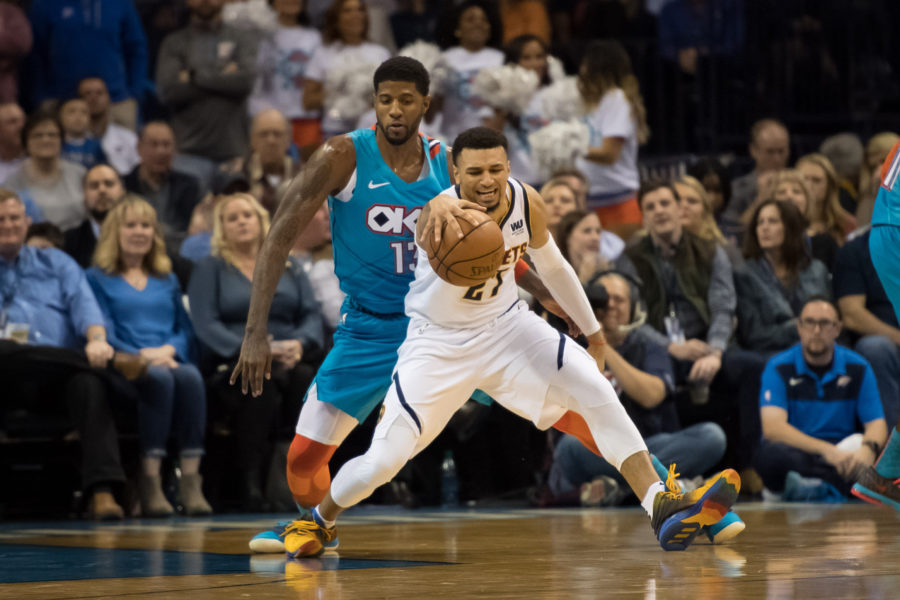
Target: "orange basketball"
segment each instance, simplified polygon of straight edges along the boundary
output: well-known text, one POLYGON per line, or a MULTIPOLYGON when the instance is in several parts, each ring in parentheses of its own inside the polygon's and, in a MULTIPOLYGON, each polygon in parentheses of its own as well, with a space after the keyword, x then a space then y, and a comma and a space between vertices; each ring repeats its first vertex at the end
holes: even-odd
POLYGON ((493 277, 502 263, 505 252, 505 245, 502 233, 497 223, 482 211, 469 210, 478 220, 478 224, 474 226, 464 219, 456 218, 464 237, 458 238, 444 230, 439 247, 433 248, 433 238, 426 241, 429 262, 439 277, 451 284, 464 287, 475 285, 493 277))

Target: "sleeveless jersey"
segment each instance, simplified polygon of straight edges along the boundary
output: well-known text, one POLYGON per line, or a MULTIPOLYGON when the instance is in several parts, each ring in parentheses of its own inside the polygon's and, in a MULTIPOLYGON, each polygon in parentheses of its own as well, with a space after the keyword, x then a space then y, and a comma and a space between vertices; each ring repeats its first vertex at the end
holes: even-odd
POLYGON ((881 169, 881 182, 876 199, 871 221, 872 225, 887 225, 900 226, 900 180, 900 153, 898 149, 900 142, 897 142, 890 151, 881 169))
MULTIPOLYGON (((526 192, 519 181, 509 178, 507 192, 510 203, 508 211, 499 224, 503 235, 506 251, 502 264, 494 277, 482 283, 469 287, 451 285, 440 278, 431 267, 425 249, 418 247, 419 255, 415 272, 415 278, 406 297, 406 312, 412 319, 423 318, 442 327, 465 329, 481 327, 504 313, 518 301, 518 290, 514 273, 515 264, 525 252, 531 237, 530 208, 526 192)), ((459 198, 459 186, 455 186, 442 192, 459 198)))
POLYGON ((393 173, 384 161, 376 144, 374 128, 349 132, 356 154, 356 167, 347 185, 341 192, 328 198, 329 204, 335 271, 342 290, 356 307, 372 313, 387 314, 402 314, 404 297, 412 280, 417 256, 414 236, 417 222, 422 206, 450 185, 446 154, 440 142, 419 134, 423 141, 427 164, 426 175, 415 182, 407 183, 393 173))

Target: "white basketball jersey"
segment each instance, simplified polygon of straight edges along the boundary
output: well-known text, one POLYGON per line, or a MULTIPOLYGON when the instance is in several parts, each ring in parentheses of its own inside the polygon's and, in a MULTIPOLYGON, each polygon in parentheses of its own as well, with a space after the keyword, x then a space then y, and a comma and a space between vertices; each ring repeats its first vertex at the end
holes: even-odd
MULTIPOLYGON (((405 312, 412 320, 423 319, 446 328, 468 329, 483 326, 510 309, 518 300, 518 291, 514 273, 514 268, 519 258, 526 252, 531 236, 530 209, 528 198, 521 182, 509 177, 506 192, 510 202, 508 211, 499 224, 503 235, 506 251, 502 264, 493 278, 471 287, 454 286, 442 280, 431 267, 426 252, 421 246, 417 247, 417 261, 413 280, 405 299, 405 312)), ((447 189, 442 193, 459 198, 459 185, 447 189)))

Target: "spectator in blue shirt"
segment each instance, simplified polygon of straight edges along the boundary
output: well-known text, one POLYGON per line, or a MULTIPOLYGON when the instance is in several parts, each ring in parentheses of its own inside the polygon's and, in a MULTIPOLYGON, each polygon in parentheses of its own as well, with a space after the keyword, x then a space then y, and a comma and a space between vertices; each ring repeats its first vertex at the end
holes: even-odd
POLYGON ((139 354, 150 362, 146 375, 136 381, 142 398, 137 412, 142 458, 142 471, 139 481, 139 494, 143 516, 166 516, 174 512, 161 490, 160 469, 170 433, 176 437, 182 473, 179 490, 179 499, 188 515, 210 514, 211 510, 202 493, 199 466, 203 453, 206 412, 205 387, 199 371, 191 362, 192 327, 182 303, 182 293, 168 257, 155 211, 144 199, 132 196, 124 199, 109 212, 102 225, 92 267, 86 273, 105 316, 111 344, 118 350, 139 354))
POLYGON ((871 365, 877 381, 887 423, 896 423, 900 414, 900 324, 873 265, 869 247, 870 231, 868 228, 864 233, 846 243, 838 252, 834 269, 834 294, 843 318, 844 326, 856 339, 854 347, 871 365))
POLYGON ((59 117, 63 132, 63 139, 61 157, 66 160, 79 164, 88 169, 96 165, 106 163, 106 157, 99 140, 93 137, 89 127, 90 123, 90 117, 87 102, 80 98, 72 98, 62 104, 59 111, 59 117))
POLYGON ((138 104, 147 82, 147 46, 143 29, 133 2, 117 0, 34 0, 29 16, 34 34, 34 43, 29 72, 32 79, 32 103, 38 104, 48 99, 59 99, 77 96, 79 82, 88 77, 99 77, 107 84, 113 105, 111 111, 114 121, 132 130, 136 128, 138 104))
POLYGON ((870 366, 860 355, 834 343, 842 328, 837 309, 826 299, 812 298, 805 304, 800 314, 798 328, 800 343, 772 358, 764 369, 760 394, 760 405, 763 438, 756 455, 756 468, 767 488, 774 492, 783 492, 784 500, 843 500, 861 470, 873 464, 886 440, 887 430, 876 380, 870 366), (860 423, 864 433, 858 435, 860 423))
POLYGON ((119 456, 116 429, 108 402, 107 384, 98 369, 105 368, 113 356, 113 349, 106 339, 103 316, 82 271, 72 259, 59 250, 33 248, 24 244, 30 220, 26 215, 24 204, 14 192, 0 188, 0 376, 4 383, 4 398, 0 415, 0 429, 6 412, 21 408, 41 412, 46 411, 51 399, 63 399, 82 441, 82 480, 92 517, 103 519, 122 519, 123 511, 112 494, 114 485, 123 483, 125 479, 119 456), (38 395, 15 393, 25 383, 38 386, 38 395), (10 340, 18 336, 20 344, 10 340))

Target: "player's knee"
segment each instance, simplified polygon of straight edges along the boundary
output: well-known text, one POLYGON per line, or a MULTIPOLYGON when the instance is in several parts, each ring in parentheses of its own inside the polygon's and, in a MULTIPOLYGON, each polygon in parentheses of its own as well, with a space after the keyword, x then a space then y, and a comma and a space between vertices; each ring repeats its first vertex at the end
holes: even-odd
POLYGON ((322 500, 329 487, 331 479, 328 464, 337 447, 319 443, 296 434, 288 452, 287 467, 287 481, 295 500, 302 506, 307 507, 316 505, 322 500))

